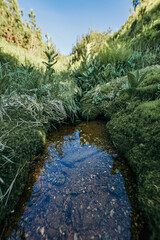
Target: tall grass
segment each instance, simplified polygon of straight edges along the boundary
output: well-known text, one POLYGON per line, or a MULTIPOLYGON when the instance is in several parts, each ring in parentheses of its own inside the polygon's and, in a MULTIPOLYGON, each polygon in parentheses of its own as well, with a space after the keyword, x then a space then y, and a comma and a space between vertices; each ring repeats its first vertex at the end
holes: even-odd
MULTIPOLYGON (((17 52, 18 56, 12 52, 12 56, 4 51, 2 47, 0 54, 1 59, 0 60, 0 173, 4 168, 5 166, 10 169, 14 169, 15 165, 15 161, 18 153, 15 152, 14 143, 12 148, 9 143, 13 137, 13 136, 18 137, 20 132, 25 132, 32 129, 41 129, 51 125, 66 121, 68 117, 73 121, 77 114, 78 109, 76 99, 77 94, 80 94, 80 90, 77 85, 74 79, 70 77, 66 71, 58 72, 54 72, 54 74, 50 74, 43 68, 41 63, 34 62, 34 65, 31 61, 36 59, 29 54, 27 55, 28 59, 26 60, 23 55, 23 52, 17 52)), ((20 165, 11 180, 9 185, 6 184, 6 180, 0 175, 0 201, 7 204, 9 198, 13 187, 17 179, 23 168, 23 165, 20 165)))
POLYGON ((153 51, 147 48, 145 51, 141 51, 140 49, 134 50, 127 46, 123 43, 119 41, 108 41, 98 53, 93 53, 92 49, 84 51, 84 54, 80 61, 75 64, 76 68, 70 67, 71 73, 77 80, 77 84, 82 90, 84 94, 90 90, 94 87, 99 84, 103 84, 109 82, 114 79, 124 76, 129 72, 144 68, 148 66, 159 64, 160 58, 160 51, 158 47, 153 51))

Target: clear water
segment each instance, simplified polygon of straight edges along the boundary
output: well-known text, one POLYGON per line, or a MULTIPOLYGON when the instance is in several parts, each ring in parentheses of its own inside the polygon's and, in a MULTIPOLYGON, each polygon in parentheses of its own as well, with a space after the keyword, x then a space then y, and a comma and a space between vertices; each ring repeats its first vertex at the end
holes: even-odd
POLYGON ((105 130, 105 123, 98 121, 94 121, 88 123, 84 122, 76 126, 63 126, 60 130, 51 132, 48 137, 48 140, 43 158, 35 158, 33 161, 25 190, 16 208, 13 212, 8 223, 1 227, 1 239, 20 239, 35 240, 39 239, 72 240, 88 240, 92 239, 111 240, 140 239, 141 231, 143 227, 144 223, 138 210, 135 194, 133 175, 123 160, 118 158, 113 147, 106 137, 105 130))

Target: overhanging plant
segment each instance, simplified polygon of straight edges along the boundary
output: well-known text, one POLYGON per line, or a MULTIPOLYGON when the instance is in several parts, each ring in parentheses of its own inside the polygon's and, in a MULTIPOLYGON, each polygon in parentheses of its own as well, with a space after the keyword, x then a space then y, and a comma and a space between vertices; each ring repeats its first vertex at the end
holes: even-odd
POLYGON ((130 72, 128 74, 128 79, 126 83, 126 90, 129 96, 129 97, 133 97, 135 95, 136 91, 136 90, 139 85, 145 78, 147 74, 147 72, 146 72, 140 77, 139 71, 137 70, 135 74, 134 74, 130 72))

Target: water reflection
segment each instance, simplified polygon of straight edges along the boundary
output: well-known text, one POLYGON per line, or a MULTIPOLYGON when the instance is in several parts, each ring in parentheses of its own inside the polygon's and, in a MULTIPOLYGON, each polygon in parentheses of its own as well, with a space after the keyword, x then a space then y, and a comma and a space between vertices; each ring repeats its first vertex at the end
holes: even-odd
POLYGON ((59 131, 50 133, 46 147, 46 152, 44 157, 33 161, 27 184, 16 209, 10 218, 10 221, 1 227, 1 235, 2 239, 63 239, 83 240, 96 239, 106 240, 132 239, 141 239, 141 231, 144 224, 139 213, 135 193, 133 177, 131 172, 122 159, 118 159, 110 142, 106 139, 105 132, 105 123, 96 121, 88 123, 82 123, 77 126, 68 126, 62 127, 59 131))

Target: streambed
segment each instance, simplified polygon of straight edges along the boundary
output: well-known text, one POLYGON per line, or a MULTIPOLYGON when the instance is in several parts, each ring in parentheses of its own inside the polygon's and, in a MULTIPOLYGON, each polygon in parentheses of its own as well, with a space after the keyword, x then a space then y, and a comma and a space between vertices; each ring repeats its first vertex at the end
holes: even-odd
POLYGON ((107 140, 105 132, 105 123, 101 121, 94 121, 90 122, 84 122, 76 126, 63 126, 58 130, 52 131, 49 135, 44 156, 41 158, 35 158, 32 163, 30 172, 24 192, 17 206, 13 211, 9 221, 1 227, 1 239, 22 239, 35 240, 39 239, 72 240, 87 240, 94 239, 109 240, 142 239, 143 229, 145 224, 137 205, 134 176, 124 160, 119 158, 114 149, 111 143, 107 140))

